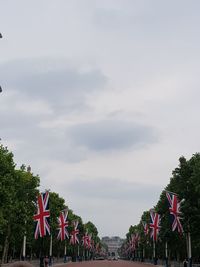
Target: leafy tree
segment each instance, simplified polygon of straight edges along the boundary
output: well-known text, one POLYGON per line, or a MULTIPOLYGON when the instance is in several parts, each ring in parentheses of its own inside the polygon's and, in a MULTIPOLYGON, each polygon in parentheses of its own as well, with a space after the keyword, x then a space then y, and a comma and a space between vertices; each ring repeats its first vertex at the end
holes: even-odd
MULTIPOLYGON (((39 176, 36 176, 23 164, 20 169, 17 169, 13 159, 13 155, 7 148, 0 144, 0 200, 1 204, 0 209, 0 255, 3 263, 7 261, 10 255, 19 258, 22 256, 22 246, 24 234, 27 238, 27 254, 32 257, 32 255, 39 257, 40 255, 44 256, 44 254, 48 255, 49 253, 50 235, 43 238, 34 239, 34 228, 33 215, 35 214, 36 208, 37 195, 39 194, 39 188, 40 180, 39 176)), ((73 211, 67 207, 64 199, 60 197, 58 193, 54 192, 50 192, 49 204, 50 212, 50 220, 51 234, 53 238, 53 255, 58 257, 63 256, 65 242, 67 245, 67 254, 73 256, 78 253, 77 252, 79 248, 79 252, 83 254, 80 247, 71 245, 67 239, 64 243, 56 239, 58 231, 57 228, 57 219, 61 211, 65 209, 69 210, 68 217, 69 225, 68 230, 70 234, 73 228, 72 222, 78 219, 79 239, 81 241, 87 227, 90 233, 92 233, 95 243, 99 242, 98 232, 96 227, 93 223, 89 222, 85 225, 84 225, 81 217, 73 213, 73 211)))
MULTIPOLYGON (((178 167, 175 168, 172 173, 172 176, 169 183, 163 191, 160 196, 159 200, 156 205, 155 209, 161 216, 161 229, 159 234, 158 247, 157 245, 159 258, 165 258, 165 242, 168 242, 169 253, 169 257, 172 259, 181 260, 186 257, 186 237, 188 232, 192 233, 191 234, 192 242, 192 249, 193 257, 199 260, 200 242, 200 233, 199 229, 200 213, 200 154, 196 152, 188 161, 184 156, 180 157, 178 167), (169 209, 168 205, 168 201, 166 197, 166 190, 176 193, 181 201, 182 222, 184 230, 184 235, 180 235, 177 231, 172 232, 171 226, 169 209)), ((146 239, 142 233, 142 221, 149 222, 149 212, 144 212, 141 218, 139 225, 135 226, 131 226, 127 235, 127 240, 130 238, 131 234, 136 229, 140 232, 141 236, 141 244, 143 244, 148 256, 151 249, 151 243, 148 237, 146 239)))
MULTIPOLYGON (((34 205, 37 188, 39 185, 39 177, 25 171, 25 167, 23 167, 19 170, 15 170, 15 164, 13 160, 13 154, 9 152, 7 148, 1 145, 0 148, 0 199, 1 203, 0 212, 0 234, 1 238, 0 241, 2 249, 2 262, 6 262, 8 257, 9 250, 9 246, 11 251, 13 246, 16 252, 18 247, 17 244, 22 244, 23 236, 25 233, 29 234, 31 229, 30 223, 34 209, 34 205)), ((20 255, 20 248, 18 251, 20 255)))
POLYGON ((2 147, 4 146, 0 145, 0 204, 1 202, 0 211, 0 221, 1 247, 3 250, 2 260, 5 262, 7 257, 9 244, 9 240, 11 235, 10 220, 10 214, 12 213, 13 209, 13 195, 15 194, 14 185, 14 171, 15 165, 13 159, 13 155, 12 153, 8 151, 7 147, 2 147))

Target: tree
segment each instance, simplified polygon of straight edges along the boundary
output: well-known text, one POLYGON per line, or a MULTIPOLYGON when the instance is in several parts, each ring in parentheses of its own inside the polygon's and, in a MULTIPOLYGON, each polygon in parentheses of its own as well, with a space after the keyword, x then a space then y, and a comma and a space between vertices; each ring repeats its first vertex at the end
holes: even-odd
MULTIPOLYGON (((23 236, 25 233, 29 234, 32 229, 30 225, 34 208, 34 204, 36 196, 37 188, 39 185, 39 177, 25 171, 25 166, 18 170, 15 169, 15 164, 13 160, 13 154, 9 152, 7 148, 1 145, 0 148, 0 199, 1 203, 0 212, 0 224, 1 246, 3 247, 2 258, 2 262, 6 262, 8 257, 9 248, 15 247, 15 252, 18 243, 22 245, 23 236)), ((19 254, 22 251, 18 250, 19 254)))
MULTIPOLYGON (((161 226, 158 243, 157 250, 158 254, 161 258, 165 258, 165 242, 168 242, 169 256, 173 259, 179 260, 183 260, 186 256, 187 252, 186 241, 186 236, 189 231, 192 238, 192 248, 193 258, 198 258, 200 249, 200 233, 199 229, 200 213, 200 154, 196 152, 188 161, 184 156, 180 157, 178 167, 175 168, 172 173, 172 176, 169 183, 166 187, 161 193, 160 197, 157 203, 154 208, 161 216, 161 226), (166 197, 166 190, 176 193, 178 196, 180 201, 182 200, 181 204, 182 218, 182 222, 184 230, 184 235, 180 235, 177 231, 172 232, 171 226, 169 209, 168 205, 168 201, 166 197)), ((136 228, 141 234, 141 242, 145 247, 145 249, 150 251, 150 243, 147 238, 145 243, 145 238, 141 231, 142 227, 141 223, 144 221, 149 222, 149 212, 144 212, 141 218, 140 224, 135 226, 131 226, 127 235, 127 240, 130 238, 131 234, 136 228)))
MULTIPOLYGON (((34 254, 38 257, 41 255, 41 247, 44 254, 49 254, 50 237, 48 236, 34 240, 34 225, 33 216, 36 210, 37 196, 39 192, 40 177, 31 173, 29 168, 27 169, 25 165, 22 165, 20 169, 17 169, 13 159, 13 155, 7 148, 0 144, 0 204, 1 202, 0 211, 0 254, 3 263, 7 262, 10 255, 19 258, 22 256, 22 246, 24 234, 27 238, 27 252, 30 256, 34 254)), ((59 196, 59 194, 55 192, 50 192, 49 201, 51 234, 53 238, 53 252, 56 257, 63 256, 65 242, 61 242, 57 240, 58 226, 57 218, 62 210, 67 209, 69 210, 68 217, 69 224, 68 231, 71 232, 73 227, 72 222, 78 219, 79 239, 81 241, 85 231, 85 227, 88 227, 89 232, 93 234, 93 238, 97 244, 100 240, 98 236, 98 232, 96 227, 93 223, 89 222, 85 225, 84 225, 81 217, 73 213, 73 211, 67 207, 63 198, 59 196)), ((68 255, 74 255, 75 250, 79 249, 78 245, 74 246, 70 245, 68 240, 66 240, 68 251, 68 255)))
POLYGON ((0 223, 1 245, 3 249, 2 260, 4 262, 6 261, 8 252, 10 233, 11 235, 10 220, 10 216, 8 216, 12 213, 13 207, 13 196, 15 192, 14 187, 14 171, 15 165, 13 159, 13 155, 12 153, 8 151, 7 147, 2 147, 4 146, 0 145, 0 204, 1 202, 0 211, 0 223))

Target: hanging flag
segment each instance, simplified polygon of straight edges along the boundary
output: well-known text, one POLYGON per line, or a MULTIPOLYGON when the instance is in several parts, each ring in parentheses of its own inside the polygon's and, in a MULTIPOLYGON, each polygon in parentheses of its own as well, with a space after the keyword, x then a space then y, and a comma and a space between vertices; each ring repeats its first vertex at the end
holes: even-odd
POLYGON ((135 243, 137 247, 138 245, 140 240, 140 236, 139 233, 136 233, 135 236, 135 243))
POLYGON ((132 234, 129 242, 130 246, 130 250, 134 252, 136 248, 135 237, 135 236, 136 235, 132 234))
POLYGON ((89 234, 88 245, 88 249, 93 249, 94 241, 92 239, 92 234, 89 234))
POLYGON ((47 233, 50 234, 50 228, 49 221, 48 221, 50 216, 49 205, 49 192, 47 191, 44 193, 42 193, 38 195, 37 202, 37 215, 36 213, 33 217, 34 221, 36 221, 36 225, 34 237, 35 237, 36 240, 39 237, 37 236, 44 237, 47 233))
POLYGON ((138 246, 140 238, 139 233, 136 233, 131 235, 130 244, 130 249, 133 251, 135 251, 138 246))
POLYGON ((180 211, 180 202, 177 195, 171 192, 166 191, 166 196, 168 200, 169 204, 169 210, 171 215, 173 216, 172 231, 175 231, 177 229, 180 234, 184 233, 183 232, 183 228, 182 225, 180 221, 181 218, 180 217, 181 212, 180 211))
POLYGON ((67 238, 69 238, 69 235, 67 229, 66 229, 69 225, 68 220, 67 222, 68 212, 67 210, 61 212, 59 217, 58 218, 58 230, 59 230, 58 234, 57 239, 60 239, 62 241, 66 239, 67 238))
POLYGON ((73 224, 74 228, 70 235, 71 236, 70 240, 70 244, 75 245, 77 242, 79 245, 78 233, 79 235, 79 229, 77 229, 78 225, 78 221, 74 221, 73 224))
POLYGON ((160 218, 161 220, 160 214, 157 213, 151 210, 150 213, 150 218, 151 222, 150 222, 149 226, 151 229, 151 238, 153 238, 153 241, 157 241, 160 228, 160 218))
POLYGON ((82 239, 83 243, 83 245, 86 249, 88 246, 89 236, 87 230, 86 232, 82 239))
POLYGON ((144 230, 144 231, 145 236, 147 236, 149 232, 149 227, 147 223, 146 222, 142 222, 144 230))

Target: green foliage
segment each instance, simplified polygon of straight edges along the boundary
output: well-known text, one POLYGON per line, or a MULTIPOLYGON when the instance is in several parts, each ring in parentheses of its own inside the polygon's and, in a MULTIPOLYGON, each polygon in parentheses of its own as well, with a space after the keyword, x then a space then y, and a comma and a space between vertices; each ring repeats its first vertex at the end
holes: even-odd
MULTIPOLYGON (((7 148, 0 145, 0 226, 0 256, 5 263, 9 255, 19 258, 22 252, 22 246, 24 234, 27 238, 27 255, 33 255, 38 257, 42 254, 47 256, 49 253, 50 235, 43 238, 34 239, 34 227, 33 216, 36 211, 36 206, 37 196, 39 193, 40 178, 29 172, 24 164, 17 170, 13 159, 13 155, 7 148)), ((53 255, 59 257, 64 255, 64 248, 65 242, 57 240, 58 229, 57 228, 57 219, 61 211, 68 208, 68 219, 69 223, 68 232, 71 232, 73 228, 72 222, 78 220, 79 223, 78 228, 80 232, 79 239, 81 241, 85 231, 86 227, 95 239, 95 242, 99 241, 98 233, 97 229, 93 223, 89 222, 85 225, 83 223, 81 217, 73 213, 67 206, 64 199, 54 192, 50 192, 49 200, 51 233, 53 242, 53 255)), ((74 247, 69 244, 69 240, 66 240, 67 248, 67 254, 71 256, 74 252, 74 247)))
MULTIPOLYGON (((157 243, 157 253, 161 258, 165 258, 165 244, 166 240, 168 243, 170 258, 175 259, 183 259, 187 256, 186 237, 187 232, 190 231, 192 240, 192 252, 194 258, 198 258, 200 249, 200 233, 199 229, 200 213, 200 154, 196 153, 190 158, 192 159, 187 160, 182 156, 179 160, 179 165, 172 173, 172 177, 170 178, 170 182, 166 187, 161 194, 159 199, 154 209, 160 214, 162 218, 161 223, 161 227, 159 235, 159 239, 157 243), (176 193, 181 201, 182 223, 184 230, 184 234, 180 235, 177 231, 172 232, 168 205, 168 201, 166 197, 166 190, 176 193)), ((126 236, 128 241, 130 237, 132 232, 136 230, 140 233, 141 238, 140 243, 147 252, 152 251, 151 248, 152 245, 149 237, 145 237, 143 232, 142 221, 149 222, 149 212, 144 212, 142 216, 139 224, 135 226, 131 226, 126 236)))

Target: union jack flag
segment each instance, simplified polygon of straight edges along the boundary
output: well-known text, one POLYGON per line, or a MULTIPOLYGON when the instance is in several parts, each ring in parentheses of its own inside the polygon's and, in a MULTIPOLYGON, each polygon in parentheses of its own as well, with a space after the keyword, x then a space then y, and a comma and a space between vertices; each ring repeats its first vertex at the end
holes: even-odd
POLYGON ((134 233, 136 234, 132 234, 130 239, 129 242, 129 249, 133 251, 135 251, 136 247, 137 247, 140 239, 140 237, 138 233, 134 233))
POLYGON ((57 239, 60 239, 62 241, 66 239, 67 238, 69 238, 69 235, 67 229, 66 229, 69 225, 68 220, 67 222, 68 212, 67 210, 65 211, 63 211, 61 212, 59 217, 58 218, 58 227, 59 231, 58 234, 57 239))
POLYGON ((136 247, 135 236, 136 235, 132 234, 129 242, 130 246, 130 250, 135 251, 136 247))
POLYGON ((144 231, 145 236, 147 236, 149 232, 149 227, 147 223, 146 222, 142 222, 144 230, 144 231))
POLYGON ((171 215, 173 216, 172 231, 175 231, 177 227, 178 232, 181 234, 183 233, 183 229, 182 225, 180 221, 181 218, 180 217, 181 212, 180 211, 180 202, 176 194, 175 194, 171 192, 166 191, 166 196, 168 200, 169 204, 169 210, 171 215))
POLYGON ((89 237, 88 232, 86 232, 82 239, 83 243, 83 245, 86 249, 88 246, 89 237))
POLYGON ((153 241, 157 241, 160 228, 160 222, 161 218, 160 214, 156 213, 155 212, 151 210, 150 213, 150 218, 151 222, 150 222, 149 226, 151 229, 151 238, 153 238, 153 241))
POLYGON ((77 229, 78 225, 78 221, 74 221, 73 223, 74 229, 71 233, 70 236, 71 236, 70 240, 70 244, 75 245, 77 242, 79 245, 78 233, 79 235, 79 229, 77 229))
POLYGON ((136 247, 139 243, 140 239, 140 237, 139 233, 136 233, 135 235, 135 239, 136 247))
POLYGON ((34 236, 36 240, 39 237, 37 236, 44 237, 47 233, 50 234, 50 226, 48 220, 49 216, 50 218, 49 203, 49 192, 47 191, 44 193, 42 193, 38 195, 37 202, 37 214, 34 215, 33 218, 36 223, 35 233, 34 236))

